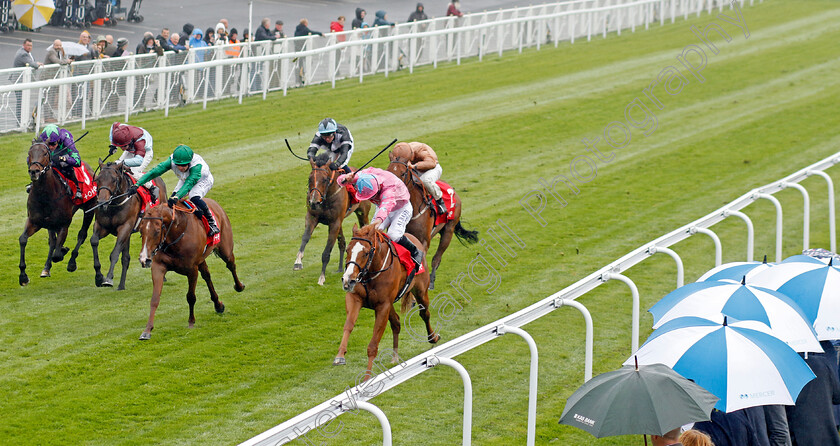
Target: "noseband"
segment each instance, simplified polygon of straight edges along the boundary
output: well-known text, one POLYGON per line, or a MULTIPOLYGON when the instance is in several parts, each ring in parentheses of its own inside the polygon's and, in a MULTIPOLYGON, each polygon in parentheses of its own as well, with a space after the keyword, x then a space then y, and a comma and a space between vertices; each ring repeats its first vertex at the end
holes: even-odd
POLYGON ((370 245, 367 262, 364 267, 351 260, 346 263, 345 270, 351 265, 355 265, 360 271, 357 275, 356 282, 364 285, 367 290, 367 284, 377 277, 383 272, 389 270, 393 265, 393 260, 391 257, 391 247, 389 242, 385 260, 383 260, 383 266, 387 261, 389 266, 374 272, 369 271, 373 262, 374 256, 380 245, 377 241, 384 242, 384 235, 377 231, 373 240, 369 240, 361 237, 352 237, 350 241, 354 241, 364 242, 370 245))
MULTIPOLYGON (((173 209, 173 217, 171 221, 167 227, 165 232, 158 245, 152 252, 149 258, 152 258, 159 252, 165 251, 168 248, 178 243, 184 236, 185 232, 183 232, 172 242, 167 244, 166 240, 171 229, 175 224, 175 214, 173 209)), ((160 220, 163 226, 163 217, 142 217, 143 220, 160 220)))

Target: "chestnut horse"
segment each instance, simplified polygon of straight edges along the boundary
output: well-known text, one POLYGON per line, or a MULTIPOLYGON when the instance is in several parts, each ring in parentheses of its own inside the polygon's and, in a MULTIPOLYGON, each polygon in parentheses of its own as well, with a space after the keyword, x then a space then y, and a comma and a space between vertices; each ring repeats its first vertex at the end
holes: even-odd
MULTIPOLYGON (((50 270, 53 262, 61 262, 69 249, 63 246, 74 214, 79 208, 86 210, 95 205, 95 200, 89 200, 80 206, 75 205, 59 175, 51 163, 50 152, 46 144, 34 139, 27 156, 28 172, 32 183, 27 202, 27 217, 24 230, 19 239, 20 249, 20 267, 19 283, 22 287, 30 283, 26 273, 25 250, 29 238, 43 227, 49 231, 49 253, 40 277, 50 277, 50 270)), ((86 238, 88 229, 94 215, 86 213, 67 267, 68 272, 76 271, 76 260, 80 247, 86 238)), ((94 177, 87 163, 82 164, 91 179, 94 177)))
POLYGON ((409 155, 396 148, 389 154, 390 162, 387 170, 399 177, 406 185, 410 193, 413 210, 413 216, 406 228, 406 232, 415 236, 428 251, 430 247, 431 240, 436 234, 440 233, 440 240, 431 264, 430 289, 434 289, 435 276, 443 255, 451 242, 454 234, 461 242, 465 242, 472 244, 478 242, 478 231, 466 230, 460 222, 462 203, 458 194, 454 192, 455 205, 453 211, 453 218, 441 224, 435 225, 435 221, 438 213, 436 203, 432 200, 427 198, 427 192, 416 170, 408 168, 409 155))
POLYGON ((237 276, 233 247, 232 229, 228 217, 216 201, 205 197, 204 200, 215 215, 216 221, 221 231, 219 244, 212 248, 207 247, 207 234, 201 220, 192 215, 193 209, 184 207, 183 202, 179 202, 172 210, 164 204, 151 208, 142 219, 140 227, 142 246, 139 258, 142 268, 152 268, 153 293, 150 304, 150 313, 147 325, 140 337, 140 341, 150 339, 155 313, 159 303, 166 272, 171 270, 188 277, 187 301, 189 305, 189 317, 188 322, 190 329, 195 325, 194 306, 196 300, 195 289, 199 272, 207 285, 217 313, 223 313, 225 308, 214 288, 206 261, 211 252, 215 252, 226 264, 233 277, 236 291, 240 292, 245 288, 237 276))
MULTIPOLYGON (((111 162, 103 164, 100 158, 99 165, 99 172, 95 178, 98 187, 97 200, 97 207, 95 211, 95 220, 90 243, 92 247, 95 273, 95 283, 97 287, 112 287, 115 266, 121 254, 122 266, 122 272, 118 290, 124 290, 127 272, 130 261, 130 238, 141 217, 142 202, 143 198, 138 194, 133 194, 113 201, 113 197, 118 197, 125 194, 133 183, 130 169, 122 164, 111 162), (107 276, 102 276, 98 250, 100 239, 110 234, 118 238, 110 255, 110 266, 107 276)), ((159 197, 166 197, 166 188, 161 178, 157 178, 156 182, 159 186, 159 197)))
MULTIPOLYGON (((319 286, 324 284, 326 271, 330 258, 332 249, 337 239, 339 244, 339 252, 343 252, 345 248, 345 240, 342 227, 343 220, 354 211, 361 226, 367 225, 370 208, 370 203, 366 201, 350 205, 350 197, 347 189, 338 185, 336 181, 341 172, 329 168, 329 153, 320 154, 316 161, 310 161, 312 169, 309 176, 309 189, 307 199, 307 213, 305 217, 305 227, 300 248, 295 261, 293 270, 302 270, 302 260, 305 247, 309 241, 314 230, 318 224, 327 225, 329 229, 327 242, 322 255, 322 271, 318 281, 319 286)), ((343 272, 340 254, 337 272, 343 272)))
MULTIPOLYGON (((384 333, 386 323, 390 322, 393 335, 393 353, 395 362, 398 357, 398 337, 401 329, 400 320, 393 305, 398 293, 404 286, 408 273, 396 257, 396 251, 388 236, 370 224, 359 229, 354 224, 351 242, 347 247, 346 268, 342 280, 345 293, 346 316, 341 343, 333 365, 342 365, 346 363, 345 356, 350 335, 354 327, 361 308, 372 308, 375 312, 375 320, 372 338, 367 348, 368 361, 365 380, 371 377, 373 362, 377 356, 379 343, 384 333)), ((431 329, 430 320, 430 309, 428 291, 430 273, 426 270, 415 275, 409 292, 420 305, 420 315, 425 323, 429 342, 435 345, 441 337, 431 329)), ((410 308, 413 298, 407 294, 402 303, 403 314, 410 308)), ((422 251, 422 247, 413 235, 405 234, 422 251)))

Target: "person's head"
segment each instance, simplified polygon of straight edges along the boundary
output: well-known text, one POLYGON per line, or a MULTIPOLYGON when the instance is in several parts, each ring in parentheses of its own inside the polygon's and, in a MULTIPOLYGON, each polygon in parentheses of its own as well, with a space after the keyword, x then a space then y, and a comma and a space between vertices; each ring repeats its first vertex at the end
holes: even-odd
POLYGON ((207 28, 205 32, 205 37, 204 41, 211 42, 215 40, 215 33, 213 28, 207 28))
POLYGON ((238 30, 235 28, 231 28, 229 34, 229 38, 232 40, 237 40, 238 38, 238 30))
POLYGON ((693 429, 689 429, 681 434, 679 437, 679 442, 683 444, 683 446, 714 446, 710 436, 700 431, 693 429))
POLYGON ((280 31, 282 32, 284 24, 282 20, 279 20, 275 21, 275 29, 276 31, 280 31))
POLYGON ((87 45, 91 43, 91 36, 89 32, 85 30, 81 32, 79 40, 78 44, 87 45))
POLYGON ((664 446, 671 445, 678 442, 680 434, 681 429, 682 428, 678 427, 673 430, 668 432, 661 436, 657 435, 651 435, 652 442, 653 446, 664 446))
POLYGON ((118 39, 117 40, 116 44, 118 48, 123 48, 127 46, 129 42, 130 41, 126 38, 122 37, 118 39))
POLYGON ((194 154, 192 149, 188 146, 182 144, 177 146, 173 152, 172 161, 178 169, 182 172, 184 172, 189 169, 189 165, 192 160, 194 154))
POLYGON ((113 35, 106 35, 106 40, 109 45, 113 45, 114 43, 114 39, 113 35))
POLYGON ((422 12, 424 9, 424 5, 421 3, 417 3, 416 7, 416 11, 418 12, 422 12))
POLYGON ((54 149, 57 147, 60 137, 60 130, 58 126, 54 124, 47 124, 43 129, 40 135, 40 139, 47 144, 50 149, 54 149))
POLYGON ((346 18, 345 20, 345 16, 342 15, 337 18, 337 21, 342 25, 344 25, 346 18))
POLYGON ((325 118, 319 123, 318 130, 319 135, 328 143, 332 143, 335 136, 335 132, 337 131, 337 124, 335 120, 331 118, 325 118))
POLYGON ((170 35, 170 30, 167 28, 163 28, 161 31, 161 37, 165 38, 163 39, 168 39, 170 35))
POLYGON ((193 32, 192 37, 197 40, 202 40, 203 38, 203 31, 199 28, 195 28, 193 32))
POLYGON ((145 35, 143 39, 143 45, 150 48, 155 46, 154 37, 151 35, 145 35))
POLYGON ((460 1, 458 0, 453 0, 452 3, 457 9, 460 9, 460 1))
POLYGON ((245 28, 243 31, 243 40, 248 40, 250 37, 250 33, 248 28, 245 28))
POLYGON ((361 20, 365 18, 366 14, 366 10, 359 8, 357 8, 357 17, 361 20))
POLYGON ((100 49, 100 50, 104 49, 107 44, 107 41, 105 36, 100 34, 97 38, 96 44, 100 49))
POLYGON ((299 23, 304 26, 308 27, 309 23, 307 18, 302 18, 299 23))
POLYGON ((188 23, 187 23, 183 25, 182 30, 185 36, 190 36, 195 28, 194 24, 188 23))
POLYGON ((173 33, 170 37, 170 39, 169 39, 171 43, 176 45, 179 44, 180 39, 180 35, 177 33, 173 33))
POLYGON ((263 18, 261 22, 261 26, 265 28, 268 28, 270 24, 270 19, 266 17, 267 18, 263 18))
POLYGON ((226 32, 226 28, 224 24, 220 22, 215 26, 215 33, 220 36, 225 34, 226 32))
POLYGON ((380 10, 375 13, 376 17, 382 20, 387 20, 387 15, 386 11, 382 10, 380 10))
POLYGON ((63 50, 63 45, 61 40, 60 39, 56 39, 53 43, 53 48, 58 52, 64 51, 63 50))
POLYGON ((225 18, 221 18, 219 22, 223 24, 226 30, 230 29, 229 23, 227 19, 225 18))
POLYGON ((33 42, 31 39, 27 38, 26 38, 23 43, 23 49, 27 52, 31 52, 31 51, 33 47, 33 42))
POLYGON ((375 176, 367 173, 361 173, 355 176, 355 183, 354 185, 357 192, 357 198, 364 200, 368 200, 379 192, 379 185, 375 176))

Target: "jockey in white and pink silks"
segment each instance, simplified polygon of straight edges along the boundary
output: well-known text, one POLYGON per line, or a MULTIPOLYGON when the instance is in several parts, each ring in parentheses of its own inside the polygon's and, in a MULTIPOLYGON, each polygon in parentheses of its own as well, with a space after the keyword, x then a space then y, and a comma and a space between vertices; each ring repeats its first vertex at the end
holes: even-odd
POLYGON ((378 225, 377 229, 386 231, 390 239, 404 247, 409 251, 416 265, 414 272, 418 271, 423 256, 421 251, 404 235, 406 227, 412 218, 413 211, 408 190, 403 182, 393 174, 387 171, 372 167, 350 174, 340 175, 337 180, 338 184, 344 186, 353 184, 355 188, 355 198, 360 201, 368 200, 377 206, 377 211, 370 224, 378 225))

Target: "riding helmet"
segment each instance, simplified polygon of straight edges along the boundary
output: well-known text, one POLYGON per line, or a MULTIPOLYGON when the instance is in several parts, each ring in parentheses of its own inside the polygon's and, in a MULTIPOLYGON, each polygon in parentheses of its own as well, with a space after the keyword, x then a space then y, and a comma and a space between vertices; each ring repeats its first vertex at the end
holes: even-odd
POLYGON ((54 143, 59 141, 60 137, 60 132, 59 134, 60 129, 54 124, 47 124, 40 135, 41 140, 44 142, 54 143))
POLYGON ((188 165, 192 161, 193 155, 193 150, 189 147, 183 144, 176 147, 173 153, 172 158, 174 164, 179 165, 188 165))
POLYGON ((379 190, 379 186, 376 177, 370 174, 365 173, 357 175, 355 183, 356 191, 357 191, 356 196, 359 200, 367 200, 374 196, 379 190))
POLYGON ((318 128, 318 133, 322 135, 335 133, 337 130, 337 125, 334 119, 330 118, 326 118, 320 122, 318 128))

